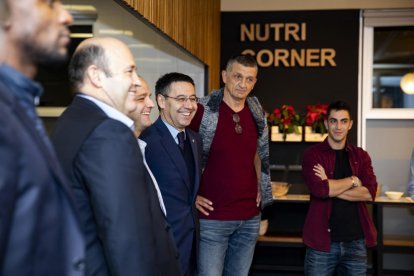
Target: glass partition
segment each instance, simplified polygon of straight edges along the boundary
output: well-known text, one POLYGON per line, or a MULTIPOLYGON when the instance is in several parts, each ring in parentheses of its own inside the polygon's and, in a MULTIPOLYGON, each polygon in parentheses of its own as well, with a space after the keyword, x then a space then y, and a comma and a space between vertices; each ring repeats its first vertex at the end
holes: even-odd
POLYGON ((404 90, 404 84, 409 86, 414 84, 414 78, 407 83, 402 82, 403 77, 414 72, 414 26, 399 26, 395 27, 374 27, 373 63, 372 96, 372 108, 414 108, 414 90, 409 88, 404 90))
MULTIPOLYGON (((363 10, 362 47, 361 101, 362 127, 363 133, 365 128, 365 120, 370 119, 414 119, 414 10, 410 9, 403 10, 363 10), (409 88, 412 84, 413 88, 409 88)), ((364 137, 362 134, 362 143, 364 144, 364 137)))

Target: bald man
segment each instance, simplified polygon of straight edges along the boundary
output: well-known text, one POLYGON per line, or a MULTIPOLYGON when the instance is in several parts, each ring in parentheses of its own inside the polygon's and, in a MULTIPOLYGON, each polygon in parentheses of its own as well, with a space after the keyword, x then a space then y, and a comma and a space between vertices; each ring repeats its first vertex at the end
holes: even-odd
POLYGON ((143 162, 143 157, 133 133, 133 121, 125 115, 136 110, 137 104, 125 104, 128 94, 136 94, 141 83, 136 73, 136 67, 133 55, 125 43, 113 38, 92 38, 82 42, 75 51, 69 66, 69 78, 77 93, 72 103, 59 118, 52 136, 52 140, 65 171, 71 180, 82 223, 85 231, 87 247, 86 264, 86 275, 181 275, 178 256, 169 226, 162 211, 156 190, 143 162))

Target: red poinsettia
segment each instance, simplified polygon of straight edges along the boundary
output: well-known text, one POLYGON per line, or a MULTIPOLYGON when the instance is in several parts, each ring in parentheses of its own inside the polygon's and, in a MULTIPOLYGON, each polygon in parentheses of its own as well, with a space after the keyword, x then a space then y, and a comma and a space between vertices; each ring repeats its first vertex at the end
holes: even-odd
POLYGON ((298 128, 301 124, 301 119, 299 114, 297 114, 293 106, 289 105, 284 105, 280 108, 278 108, 274 109, 273 113, 269 115, 268 120, 269 124, 273 126, 279 126, 279 130, 283 133, 294 133, 299 134, 299 130, 298 128))
POLYGON ((328 105, 324 104, 317 104, 313 105, 309 105, 306 107, 307 109, 305 124, 312 127, 313 131, 318 132, 323 134, 327 132, 327 131, 324 124, 324 120, 326 119, 327 113, 327 109, 328 105))

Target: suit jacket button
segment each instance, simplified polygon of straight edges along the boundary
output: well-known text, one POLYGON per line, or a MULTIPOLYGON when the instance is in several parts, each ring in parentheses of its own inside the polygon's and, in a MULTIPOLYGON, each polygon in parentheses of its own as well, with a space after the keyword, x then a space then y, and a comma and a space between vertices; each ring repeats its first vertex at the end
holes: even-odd
POLYGON ((166 231, 168 232, 170 229, 170 225, 167 225, 165 228, 166 231))
POLYGON ((85 261, 82 259, 76 259, 73 261, 73 265, 76 270, 80 271, 84 271, 85 269, 85 261))

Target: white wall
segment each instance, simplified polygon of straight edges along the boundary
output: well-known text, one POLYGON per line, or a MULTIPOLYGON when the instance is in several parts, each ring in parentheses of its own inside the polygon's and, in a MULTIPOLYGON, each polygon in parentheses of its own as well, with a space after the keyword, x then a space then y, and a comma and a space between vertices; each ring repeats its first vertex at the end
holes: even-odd
POLYGON ((374 120, 367 120, 367 130, 366 137, 367 139, 366 150, 370 153, 379 183, 382 184, 382 191, 394 190, 406 192, 409 175, 409 170, 411 153, 414 147, 414 120, 399 120, 395 119, 391 120, 380 119, 374 120))
MULTIPOLYGON (((206 94, 204 87, 204 64, 184 50, 143 22, 112 0, 63 0, 63 5, 92 5, 97 9, 98 15, 97 21, 94 25, 94 36, 109 36, 118 38, 128 44, 135 58, 138 69, 138 74, 142 75, 147 81, 153 93, 154 92, 155 82, 163 74, 174 71, 186 74, 192 77, 196 85, 196 92, 198 96, 202 96, 206 94)), ((156 106, 151 113, 153 122, 158 116, 158 110, 156 106)))

